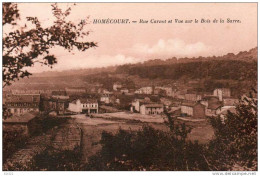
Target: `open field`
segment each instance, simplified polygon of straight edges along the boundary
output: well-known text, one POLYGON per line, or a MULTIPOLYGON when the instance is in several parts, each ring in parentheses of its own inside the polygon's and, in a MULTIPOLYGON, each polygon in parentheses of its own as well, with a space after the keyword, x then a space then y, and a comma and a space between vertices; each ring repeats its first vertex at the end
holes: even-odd
MULTIPOLYGON (((100 141, 102 132, 104 131, 108 132, 115 133, 120 129, 136 131, 142 128, 143 125, 149 125, 159 130, 168 131, 168 127, 164 123, 164 118, 160 116, 151 116, 125 112, 120 112, 116 113, 109 113, 99 114, 93 115, 93 119, 83 114, 73 115, 72 117, 78 125, 82 128, 83 134, 83 139, 82 143, 83 151, 83 162, 87 161, 88 158, 93 155, 99 150, 101 149, 101 145, 97 143, 100 141)), ((193 128, 191 132, 188 136, 188 139, 192 141, 198 140, 201 143, 206 143, 213 137, 214 133, 212 128, 206 120, 202 121, 185 121, 178 119, 176 124, 185 123, 189 127, 193 128)))

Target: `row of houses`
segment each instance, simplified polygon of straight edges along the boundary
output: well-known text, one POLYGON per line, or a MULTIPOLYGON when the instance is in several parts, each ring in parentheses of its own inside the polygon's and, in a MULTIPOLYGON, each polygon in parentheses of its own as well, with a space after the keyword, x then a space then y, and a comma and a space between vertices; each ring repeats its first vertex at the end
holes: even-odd
POLYGON ((130 111, 132 112, 136 112, 145 115, 159 115, 163 113, 164 109, 164 108, 163 104, 160 104, 151 102, 149 98, 147 97, 143 99, 135 99, 131 104, 130 111))
POLYGON ((151 101, 148 97, 141 99, 136 99, 132 101, 130 109, 133 112, 150 115, 151 114, 159 114, 163 113, 164 109, 167 109, 172 115, 179 116, 186 116, 196 118, 204 118, 207 116, 216 116, 220 114, 229 109, 233 109, 238 102, 238 99, 232 98, 231 93, 229 89, 215 89, 211 95, 205 95, 193 93, 194 94, 184 94, 184 98, 161 97, 159 102, 155 102, 151 101))
MULTIPOLYGON (((187 91, 183 91, 183 97, 174 96, 176 97, 167 96, 173 94, 172 88, 168 87, 148 87, 144 87, 135 91, 136 94, 130 94, 126 92, 122 94, 118 92, 110 92, 104 89, 99 92, 98 97, 92 98, 81 96, 86 93, 86 89, 82 88, 66 88, 63 90, 53 91, 51 96, 40 96, 40 94, 12 94, 9 96, 5 95, 5 105, 10 112, 17 115, 32 111, 53 111, 58 114, 75 113, 85 113, 90 114, 99 112, 99 104, 109 104, 113 106, 117 104, 123 103, 120 97, 121 96, 127 97, 125 99, 131 98, 130 103, 127 99, 126 106, 133 112, 150 115, 155 115, 162 114, 165 108, 176 115, 185 116, 190 116, 196 118, 203 118, 206 116, 215 116, 226 110, 234 107, 238 100, 231 97, 231 93, 230 89, 223 88, 219 89, 215 89, 211 95, 207 95, 199 93, 187 93, 187 91), (75 98, 74 94, 81 94, 75 98), (163 91, 165 96, 160 96, 163 91), (155 97, 158 99, 152 100, 150 99, 155 97), (142 98, 137 98, 139 94, 142 98)), ((113 88, 119 92, 123 87, 116 83, 113 88)))
POLYGON ((7 96, 6 95, 4 106, 11 114, 20 116, 29 112, 36 112, 43 111, 51 113, 49 112, 55 112, 56 114, 60 114, 60 115, 68 113, 85 113, 89 114, 94 113, 98 113, 98 104, 97 100, 89 98, 85 98, 71 99, 70 96, 64 95, 56 95, 56 94, 52 96, 42 96, 39 94, 11 94, 7 96))

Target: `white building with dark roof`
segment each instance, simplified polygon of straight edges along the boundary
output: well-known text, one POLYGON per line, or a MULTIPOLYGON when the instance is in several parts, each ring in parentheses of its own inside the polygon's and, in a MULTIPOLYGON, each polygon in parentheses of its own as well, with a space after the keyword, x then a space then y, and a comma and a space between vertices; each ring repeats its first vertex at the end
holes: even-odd
POLYGON ((144 104, 140 106, 140 114, 147 115, 159 115, 163 113, 164 109, 163 104, 144 104))
POLYGON ((80 98, 81 99, 74 100, 71 102, 69 104, 68 110, 75 113, 88 113, 86 114, 98 113, 98 104, 97 100, 90 99, 86 99, 80 98))

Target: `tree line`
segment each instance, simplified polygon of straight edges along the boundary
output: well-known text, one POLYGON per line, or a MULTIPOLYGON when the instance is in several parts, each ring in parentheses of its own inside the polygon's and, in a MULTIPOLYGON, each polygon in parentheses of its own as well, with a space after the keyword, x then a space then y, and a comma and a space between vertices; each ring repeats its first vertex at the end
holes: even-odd
POLYGON ((244 80, 256 80, 257 76, 257 61, 248 62, 239 60, 209 60, 207 61, 199 61, 184 63, 178 63, 167 65, 144 65, 146 64, 138 65, 125 65, 117 67, 117 73, 126 73, 130 75, 137 75, 142 78, 157 79, 155 78, 177 80, 183 78, 183 77, 191 79, 201 79, 205 78, 216 79, 220 80, 221 79, 244 80))

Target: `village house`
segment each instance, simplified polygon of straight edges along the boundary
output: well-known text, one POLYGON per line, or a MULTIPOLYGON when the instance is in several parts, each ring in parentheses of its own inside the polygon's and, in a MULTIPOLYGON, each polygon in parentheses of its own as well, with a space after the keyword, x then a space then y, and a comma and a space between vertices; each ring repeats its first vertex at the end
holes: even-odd
POLYGON ((113 90, 116 91, 117 91, 122 88, 122 84, 117 82, 118 83, 114 83, 113 86, 113 90))
POLYGON ((153 88, 151 87, 143 87, 135 91, 135 94, 152 94, 153 92, 153 88))
POLYGON ((186 94, 184 95, 185 99, 185 100, 192 101, 198 101, 202 99, 202 96, 198 94, 194 94, 190 93, 192 94, 186 94))
POLYGON ((92 99, 81 99, 82 107, 82 112, 85 113, 90 114, 94 113, 98 113, 98 102, 96 100, 92 99))
POLYGON ((142 104, 146 104, 151 102, 150 98, 148 97, 144 97, 146 98, 140 99, 137 98, 132 101, 130 109, 131 112, 140 112, 140 107, 142 104))
POLYGON ((222 104, 221 102, 209 102, 209 103, 206 109, 206 116, 216 116, 221 112, 222 104))
POLYGON ((140 106, 140 114, 147 115, 159 115, 163 113, 164 109, 163 105, 161 104, 144 104, 140 106))
POLYGON ((162 91, 166 93, 164 94, 167 96, 172 96, 173 92, 172 87, 158 87, 158 86, 154 88, 154 93, 155 95, 159 95, 161 91, 162 93, 162 91))
POLYGON ((100 102, 102 102, 106 104, 107 104, 111 103, 110 94, 102 94, 100 98, 100 102))
POLYGON ((79 99, 75 100, 74 100, 71 102, 69 104, 68 110, 75 113, 82 113, 82 105, 79 99))
POLYGON ((18 116, 19 115, 14 115, 10 118, 3 120, 3 131, 8 132, 14 131, 18 132, 22 135, 24 136, 28 136, 34 133, 35 129, 36 129, 35 120, 37 113, 33 112, 27 112, 22 115, 18 116))
POLYGON ((133 112, 140 112, 140 101, 142 100, 138 99, 135 99, 131 104, 130 111, 133 112))
POLYGON ((112 94, 112 92, 111 92, 106 89, 102 88, 98 88, 97 93, 102 94, 112 94))
POLYGON ((88 113, 86 114, 98 113, 98 102, 96 100, 90 99, 85 99, 82 98, 74 100, 73 101, 69 103, 69 105, 68 110, 75 113, 88 113))
POLYGON ((129 93, 129 90, 126 88, 124 88, 119 91, 123 94, 125 94, 129 93))
POLYGON ((206 96, 201 99, 203 100, 198 101, 206 107, 206 116, 216 116, 219 112, 222 106, 222 102, 218 100, 220 99, 219 98, 215 96, 211 95, 207 96, 206 96))
POLYGON ((181 114, 192 117, 197 119, 198 118, 203 118, 207 117, 205 115, 205 106, 197 102, 184 102, 183 104, 182 102, 181 109, 181 114))
POLYGON ((108 95, 114 94, 106 89, 104 89, 103 92, 103 94, 110 94, 108 95))
POLYGON ((205 106, 207 108, 209 104, 219 102, 219 101, 218 97, 211 95, 206 95, 208 96, 204 96, 199 102, 205 106))
POLYGON ((115 103, 120 104, 120 99, 118 98, 116 98, 115 103))
POLYGON ((53 97, 49 98, 48 103, 49 101, 49 110, 54 111, 58 114, 65 114, 66 108, 67 110, 69 100, 69 96, 61 96, 63 95, 59 96, 56 95, 52 96, 53 97))
POLYGON ((219 101, 223 101, 223 98, 231 97, 231 92, 229 88, 218 88, 213 91, 213 95, 218 97, 219 99, 219 101))
POLYGON ((15 95, 11 95, 7 98, 6 99, 5 106, 9 112, 10 112, 15 115, 22 115, 28 112, 34 111, 39 112, 40 98, 40 94, 19 94, 15 95))

